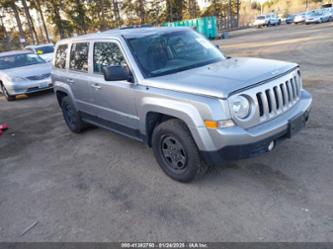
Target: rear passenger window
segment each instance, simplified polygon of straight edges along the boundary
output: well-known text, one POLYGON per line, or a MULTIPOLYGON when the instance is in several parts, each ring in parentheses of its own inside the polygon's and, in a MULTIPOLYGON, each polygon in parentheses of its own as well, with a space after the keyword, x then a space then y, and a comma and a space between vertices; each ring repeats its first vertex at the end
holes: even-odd
POLYGON ((74 43, 71 48, 70 55, 70 69, 78 71, 88 72, 88 59, 89 43, 74 43))
POLYGON ((94 44, 94 56, 93 54, 94 62, 94 72, 98 73, 102 73, 102 70, 103 66, 110 65, 119 65, 126 66, 127 64, 123 55, 119 47, 116 43, 108 42, 98 42, 94 44))
POLYGON ((67 51, 68 45, 59 45, 55 55, 55 66, 56 68, 65 69, 66 65, 66 61, 67 51))

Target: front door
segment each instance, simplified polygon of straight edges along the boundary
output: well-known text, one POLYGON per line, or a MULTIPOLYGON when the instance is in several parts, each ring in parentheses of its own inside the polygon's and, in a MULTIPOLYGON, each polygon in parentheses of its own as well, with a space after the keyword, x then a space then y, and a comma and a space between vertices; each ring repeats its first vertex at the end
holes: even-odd
POLYGON ((105 42, 95 42, 93 46, 93 79, 90 83, 94 93, 95 114, 100 118, 105 121, 105 125, 112 129, 132 137, 139 137, 139 121, 135 103, 136 96, 135 98, 136 85, 125 80, 119 81, 105 81, 102 72, 103 66, 110 65, 117 65, 128 66, 127 62, 124 56, 119 43, 115 41, 113 42, 107 41, 105 42))

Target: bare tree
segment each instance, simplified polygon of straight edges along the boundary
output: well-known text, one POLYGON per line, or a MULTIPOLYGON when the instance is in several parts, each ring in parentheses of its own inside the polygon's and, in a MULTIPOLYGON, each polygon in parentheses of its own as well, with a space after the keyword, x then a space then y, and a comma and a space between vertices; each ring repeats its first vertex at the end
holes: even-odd
POLYGON ((33 21, 30 14, 29 9, 27 5, 26 0, 21 0, 27 21, 29 28, 31 34, 32 40, 34 44, 39 43, 38 37, 36 31, 34 27, 33 21))
POLYGON ((48 30, 46 24, 44 16, 42 9, 40 0, 36 0, 34 1, 35 5, 35 6, 40 15, 41 20, 43 25, 43 27, 45 34, 46 39, 49 44, 51 42, 49 36, 48 30))
POLYGON ((18 8, 16 5, 15 1, 9 1, 9 5, 10 7, 13 11, 16 21, 19 31, 20 37, 20 42, 21 46, 24 46, 26 42, 26 40, 22 25, 22 24, 19 13, 18 8), (21 39, 25 41, 23 42, 21 42, 21 39))

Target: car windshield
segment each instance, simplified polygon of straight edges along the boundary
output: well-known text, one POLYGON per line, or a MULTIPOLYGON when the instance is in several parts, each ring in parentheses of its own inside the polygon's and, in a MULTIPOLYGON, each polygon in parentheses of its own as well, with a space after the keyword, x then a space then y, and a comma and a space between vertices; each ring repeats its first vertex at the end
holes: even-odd
POLYGON ((261 20, 265 19, 265 16, 259 16, 258 15, 257 20, 261 20))
POLYGON ((39 53, 43 54, 52 53, 54 52, 54 46, 50 45, 46 45, 48 46, 40 46, 35 48, 35 49, 37 52, 38 53, 38 51, 42 51, 40 52, 39 53))
POLYGON ((27 66, 35 64, 45 63, 45 61, 37 55, 33 54, 29 54, 27 53, 25 54, 18 54, 14 55, 2 56, 0 58, 0 70, 9 69, 19 67, 27 66))
POLYGON ((160 76, 174 73, 194 68, 203 66, 223 60, 225 58, 221 52, 214 45, 197 33, 191 30, 183 30, 164 33, 158 33, 141 37, 129 38, 125 38, 133 55, 145 78, 160 76))

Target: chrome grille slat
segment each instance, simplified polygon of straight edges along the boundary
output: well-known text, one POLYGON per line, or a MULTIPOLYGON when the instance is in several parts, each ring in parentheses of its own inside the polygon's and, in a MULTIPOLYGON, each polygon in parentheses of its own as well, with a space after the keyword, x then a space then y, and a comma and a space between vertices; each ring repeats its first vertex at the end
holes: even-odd
POLYGON ((283 107, 284 109, 287 104, 287 97, 288 99, 287 94, 285 84, 280 84, 280 88, 282 92, 283 103, 283 107))
POLYGON ((278 100, 278 111, 282 111, 283 109, 283 99, 281 89, 279 85, 275 87, 278 100))
POLYGON ((291 105, 293 100, 292 97, 292 93, 289 79, 287 82, 286 80, 286 85, 288 96, 288 103, 289 107, 291 105))
POLYGON ((299 96, 299 89, 298 82, 296 76, 294 76, 294 79, 293 77, 295 84, 296 90, 296 94, 298 98, 299 96))
POLYGON ((261 98, 263 103, 263 113, 265 117, 266 115, 266 119, 269 115, 269 106, 266 94, 260 93, 261 94, 261 98))
POLYGON ((251 88, 238 94, 247 96, 252 99, 252 100, 255 105, 255 111, 252 116, 247 119, 243 120, 235 120, 238 124, 245 128, 254 126, 258 124, 269 120, 287 111, 295 105, 300 98, 302 86, 300 77, 298 73, 297 69, 279 78, 275 79, 270 82, 251 88))
POLYGON ((271 107, 271 114, 274 115, 276 114, 277 110, 275 95, 274 94, 273 89, 269 89, 268 92, 270 97, 271 107))

